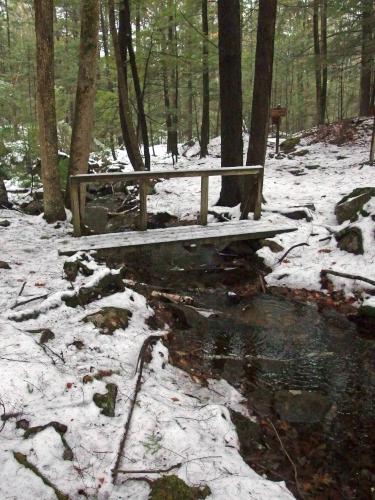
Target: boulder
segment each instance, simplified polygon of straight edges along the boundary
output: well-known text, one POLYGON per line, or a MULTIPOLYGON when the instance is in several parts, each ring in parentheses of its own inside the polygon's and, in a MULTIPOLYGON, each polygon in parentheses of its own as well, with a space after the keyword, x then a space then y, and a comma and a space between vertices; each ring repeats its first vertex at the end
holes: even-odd
POLYGON ((284 249, 284 247, 283 247, 275 241, 266 239, 262 239, 258 242, 261 247, 261 248, 266 247, 268 247, 273 253, 277 253, 283 251, 284 249))
POLYGON ((312 423, 321 422, 332 407, 332 403, 326 395, 316 391, 296 391, 280 390, 275 393, 275 409, 280 418, 289 422, 300 423, 312 423))
POLYGON ((109 382, 106 386, 107 393, 103 394, 97 393, 94 394, 93 399, 94 403, 101 409, 101 413, 106 416, 111 417, 115 417, 115 410, 117 394, 118 390, 117 385, 109 382))
POLYGON ((306 156, 309 152, 309 150, 307 149, 301 149, 293 153, 292 154, 293 157, 297 157, 306 156))
POLYGON ((300 220, 304 219, 308 222, 311 222, 313 219, 311 215, 307 210, 303 209, 295 209, 297 210, 288 211, 284 211, 280 212, 281 214, 282 215, 290 219, 295 220, 300 220))
POLYGON ((39 200, 32 200, 31 202, 22 204, 21 207, 24 213, 35 216, 39 215, 44 212, 43 211, 43 203, 39 200))
POLYGON ((358 255, 364 253, 363 244, 363 238, 361 229, 354 226, 350 226, 335 234, 335 237, 338 243, 338 247, 342 250, 358 255))
POLYGON ((287 154, 295 151, 297 144, 298 146, 300 142, 300 138, 296 137, 292 137, 287 139, 280 144, 280 148, 282 152, 287 154))
POLYGON ((85 322, 91 322, 100 330, 101 334, 108 335, 112 335, 115 330, 120 329, 127 329, 129 322, 129 318, 132 318, 132 313, 128 310, 115 307, 104 307, 99 311, 95 313, 91 314, 87 316, 82 320, 85 322))
POLYGON ((11 223, 10 222, 9 220, 3 219, 5 220, 1 220, 0 223, 0 227, 9 227, 11 223))
POLYGON ((351 193, 341 199, 337 204, 335 208, 335 213, 338 223, 340 224, 347 220, 354 221, 358 219, 358 215, 362 212, 363 206, 372 198, 370 197, 375 197, 375 187, 365 187, 354 189, 351 193))

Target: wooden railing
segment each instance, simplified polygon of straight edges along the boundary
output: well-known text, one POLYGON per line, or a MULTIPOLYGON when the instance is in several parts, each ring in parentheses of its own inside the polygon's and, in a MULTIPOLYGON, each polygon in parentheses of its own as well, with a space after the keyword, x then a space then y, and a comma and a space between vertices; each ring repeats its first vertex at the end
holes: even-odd
POLYGON ((201 225, 207 225, 209 178, 211 176, 240 176, 255 175, 259 176, 257 197, 254 214, 254 219, 259 219, 261 215, 261 206, 262 188, 261 175, 263 171, 263 167, 229 167, 227 168, 184 170, 176 170, 150 171, 120 173, 82 174, 70 177, 71 205, 73 217, 74 235, 81 236, 81 224, 84 214, 84 209, 85 203, 79 200, 84 200, 85 194, 85 190, 81 189, 84 185, 98 183, 114 183, 122 181, 137 181, 139 185, 140 207, 140 217, 138 227, 139 230, 147 230, 147 189, 149 180, 161 178, 165 179, 185 177, 201 177, 201 195, 200 214, 199 221, 201 225))

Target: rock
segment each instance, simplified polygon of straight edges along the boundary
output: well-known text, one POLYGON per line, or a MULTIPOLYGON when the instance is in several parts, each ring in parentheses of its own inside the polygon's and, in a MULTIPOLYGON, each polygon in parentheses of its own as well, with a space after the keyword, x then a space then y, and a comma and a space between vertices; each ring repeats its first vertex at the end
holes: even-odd
POLYGON ((99 311, 93 314, 88 315, 82 320, 85 322, 91 322, 100 330, 101 334, 108 335, 112 335, 115 330, 120 329, 126 329, 128 326, 129 320, 132 316, 132 313, 128 310, 115 307, 104 307, 99 311))
POLYGON ((280 144, 280 148, 282 152, 287 154, 292 152, 295 151, 296 146, 300 144, 300 138, 296 137, 292 137, 287 139, 280 144))
POLYGON ((169 214, 168 212, 159 212, 151 216, 153 217, 149 223, 149 227, 153 229, 154 228, 164 228, 173 223, 177 222, 178 218, 169 214))
POLYGON ((319 392, 297 391, 280 390, 275 393, 275 409, 281 419, 289 422, 302 423, 312 423, 321 422, 332 407, 331 401, 323 394, 319 392))
POLYGON ((55 338, 55 334, 49 329, 45 328, 41 328, 41 329, 28 330, 28 333, 37 334, 41 334, 39 341, 40 344, 44 344, 48 342, 49 340, 53 340, 55 338))
POLYGON ((3 261, 0 260, 0 269, 7 269, 7 270, 11 269, 10 265, 7 262, 3 261))
POLYGON ((5 220, 1 220, 0 223, 0 227, 9 227, 11 223, 10 222, 9 220, 3 219, 5 220))
POLYGON ((246 460, 246 456, 250 455, 257 446, 262 439, 262 434, 261 429, 259 424, 252 422, 249 418, 245 417, 241 414, 233 410, 230 410, 231 418, 232 422, 234 423, 240 444, 242 458, 243 456, 246 460))
POLYGON ((364 187, 354 189, 351 193, 340 200, 337 204, 335 208, 335 213, 338 223, 340 224, 347 220, 349 220, 353 222, 358 219, 358 214, 362 211, 363 207, 371 198, 371 197, 375 197, 375 187, 364 187))
POLYGON ((162 477, 152 482, 151 489, 149 496, 149 500, 197 500, 204 499, 210 495, 211 495, 211 490, 207 485, 203 488, 189 486, 182 480, 175 475, 171 475, 162 477))
POLYGON ((84 220, 83 222, 91 229, 96 233, 104 233, 105 229, 108 222, 108 212, 109 212, 108 208, 101 206, 87 206, 85 212, 84 220))
POLYGON ((309 152, 309 150, 307 149, 303 149, 299 150, 293 153, 292 154, 293 157, 297 157, 306 156, 309 152))
POLYGON ((289 170, 290 173, 295 176, 300 176, 307 175, 305 171, 302 169, 292 169, 294 170, 289 170))
POLYGON ((106 386, 107 393, 105 394, 95 393, 93 397, 94 403, 101 409, 101 413, 106 416, 111 417, 115 417, 115 408, 118 389, 116 384, 108 383, 106 386))
POLYGON ((260 243, 261 247, 268 247, 273 253, 277 253, 282 251, 283 249, 284 251, 284 247, 283 247, 275 241, 266 239, 262 239, 260 240, 259 241, 259 245, 260 243))
POLYGON ((281 214, 282 215, 290 219, 295 220, 300 220, 304 219, 309 222, 313 220, 312 216, 305 210, 301 209, 292 211, 286 211, 280 212, 281 214))
POLYGON ((305 165, 305 169, 306 168, 309 170, 315 170, 320 168, 321 166, 317 164, 315 165, 305 165))
POLYGON ((341 160, 349 158, 347 156, 339 155, 335 157, 337 158, 336 159, 340 161, 341 160))
POLYGON ((361 228, 350 226, 336 233, 335 237, 338 243, 338 247, 342 250, 358 255, 364 253, 363 244, 363 238, 361 228))
POLYGON ((43 213, 43 203, 39 200, 32 200, 31 202, 22 204, 21 207, 24 213, 35 216, 39 215, 43 213))
POLYGON ((363 317, 366 317, 371 318, 375 320, 375 306, 366 304, 366 305, 361 306, 358 310, 358 314, 363 317))
POLYGON ((99 282, 92 286, 82 287, 72 296, 68 295, 62 297, 62 300, 70 307, 84 306, 100 297, 105 297, 118 292, 122 292, 125 290, 125 286, 123 282, 120 274, 115 274, 109 273, 99 280, 99 282))
POLYGON ((93 270, 88 268, 84 263, 79 260, 74 260, 76 261, 68 261, 64 262, 64 266, 63 267, 65 275, 68 281, 74 282, 75 281, 78 274, 80 272, 85 276, 89 276, 93 274, 93 270))

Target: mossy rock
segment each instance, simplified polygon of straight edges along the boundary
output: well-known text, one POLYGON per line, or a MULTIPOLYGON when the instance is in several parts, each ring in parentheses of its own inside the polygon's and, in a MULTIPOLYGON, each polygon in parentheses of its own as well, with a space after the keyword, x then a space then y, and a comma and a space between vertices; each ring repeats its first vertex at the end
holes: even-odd
POLYGON ((364 253, 363 242, 363 238, 361 229, 357 227, 349 226, 341 231, 335 235, 336 239, 338 242, 338 246, 340 249, 356 255, 362 254, 364 253))
POLYGON ((365 305, 366 306, 361 306, 358 311, 360 315, 361 316, 373 319, 374 321, 375 319, 375 306, 365 305))
POLYGON ((373 197, 375 197, 375 187, 364 187, 362 188, 357 188, 347 195, 340 200, 337 204, 335 208, 335 213, 338 223, 340 224, 347 220, 349 220, 353 222, 358 219, 358 215, 363 212, 363 206, 373 197))
POLYGON ((107 274, 94 285, 90 287, 83 287, 76 293, 72 296, 69 295, 61 297, 68 307, 84 306, 94 301, 99 298, 105 297, 125 290, 125 286, 123 282, 120 274, 107 274))
POLYGON ((175 475, 161 477, 153 482, 151 487, 151 491, 149 496, 149 500, 195 500, 204 499, 211 494, 211 492, 208 486, 201 488, 188 486, 186 483, 175 475))
POLYGON ((294 152, 296 148, 296 146, 300 144, 300 138, 296 137, 292 137, 287 139, 280 144, 280 148, 282 152, 288 154, 294 152))
POLYGON ((101 334, 108 335, 112 335, 115 330, 120 329, 127 329, 129 322, 129 318, 131 318, 132 314, 129 310, 115 307, 104 307, 99 311, 95 313, 91 314, 87 316, 82 320, 85 322, 91 322, 100 330, 101 334))
POLYGON ((109 382, 106 386, 107 393, 103 394, 97 393, 94 394, 93 399, 94 403, 101 409, 101 413, 106 416, 111 417, 115 417, 115 410, 117 394, 118 390, 117 385, 109 382))

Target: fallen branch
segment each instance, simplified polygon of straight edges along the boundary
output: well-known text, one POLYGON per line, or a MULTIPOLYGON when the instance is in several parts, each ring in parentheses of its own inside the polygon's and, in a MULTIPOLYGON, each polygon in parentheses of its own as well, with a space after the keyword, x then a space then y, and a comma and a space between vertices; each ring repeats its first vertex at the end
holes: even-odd
POLYGON ((278 263, 282 263, 283 261, 290 252, 294 249, 298 247, 305 246, 311 246, 307 243, 300 243, 295 245, 294 245, 288 249, 278 261, 278 263))
POLYGON ((332 270, 323 269, 321 272, 322 277, 329 274, 334 276, 355 280, 362 281, 369 284, 373 286, 375 286, 375 281, 368 278, 357 275, 356 275, 345 273, 340 272, 332 270))
POLYGON ((18 307, 29 303, 38 300, 43 300, 47 298, 48 296, 48 294, 43 294, 45 295, 36 296, 26 300, 22 302, 16 302, 11 308, 12 310, 18 307))
POLYGON ((55 493, 58 500, 69 500, 69 496, 60 491, 51 481, 43 475, 35 465, 28 461, 27 457, 23 454, 18 452, 13 452, 13 455, 16 461, 23 466, 28 469, 41 479, 45 485, 49 486, 55 493))
POLYGON ((119 471, 119 468, 125 447, 126 441, 129 433, 132 417, 138 394, 141 388, 142 382, 142 378, 143 370, 145 359, 145 354, 150 346, 162 338, 160 336, 152 335, 146 339, 143 343, 141 348, 139 354, 136 367, 136 373, 139 367, 138 375, 130 408, 127 420, 125 425, 124 432, 122 439, 120 443, 114 468, 112 470, 112 478, 113 484, 116 484, 117 479, 119 471))
POLYGON ((201 460, 206 460, 210 459, 221 458, 220 456, 207 456, 205 457, 199 457, 182 461, 170 466, 170 467, 160 469, 142 470, 118 470, 118 473, 125 474, 160 474, 167 473, 171 471, 176 468, 180 467, 188 463, 201 460))

